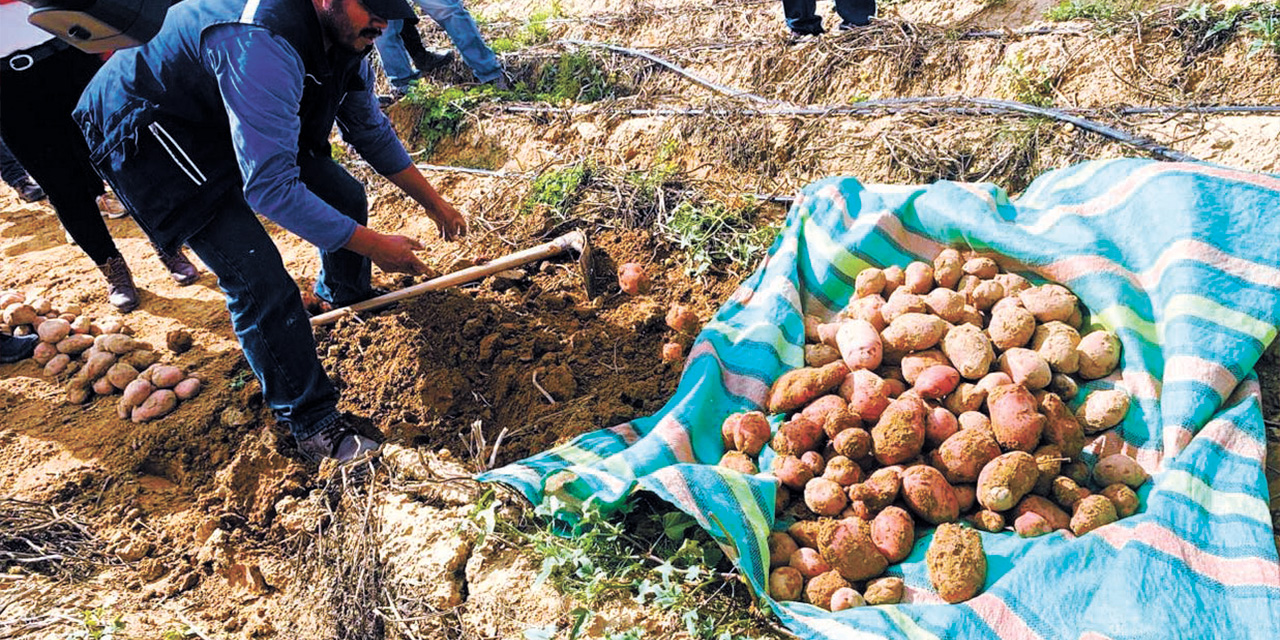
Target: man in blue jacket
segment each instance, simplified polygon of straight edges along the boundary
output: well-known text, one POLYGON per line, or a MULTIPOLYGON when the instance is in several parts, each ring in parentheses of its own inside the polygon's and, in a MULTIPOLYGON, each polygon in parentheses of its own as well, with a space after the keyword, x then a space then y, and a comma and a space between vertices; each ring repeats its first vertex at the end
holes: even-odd
POLYGON ((413 252, 423 248, 414 238, 379 233, 367 228, 367 201, 362 185, 331 159, 328 137, 336 121, 343 136, 373 168, 421 204, 447 240, 466 234, 466 221, 455 208, 441 198, 414 165, 379 108, 366 55, 388 20, 411 17, 406 0, 186 0, 171 7, 160 33, 145 46, 116 52, 86 89, 75 112, 98 168, 150 238, 160 247, 173 250, 185 242, 219 278, 238 340, 278 421, 291 430, 303 455, 315 461, 330 456, 343 464, 368 458, 379 446, 364 420, 337 410, 337 393, 317 358, 309 321, 297 288, 254 211, 319 247, 322 266, 314 292, 334 306, 345 305, 370 296, 370 260, 385 271, 418 274, 427 268, 413 252))

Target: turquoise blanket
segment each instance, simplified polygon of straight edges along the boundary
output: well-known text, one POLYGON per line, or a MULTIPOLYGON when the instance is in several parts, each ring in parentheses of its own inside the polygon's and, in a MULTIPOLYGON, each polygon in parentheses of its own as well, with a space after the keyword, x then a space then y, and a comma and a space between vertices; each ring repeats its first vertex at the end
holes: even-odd
POLYGON ((1154 477, 1143 489, 1140 513, 1078 538, 1064 531, 1025 540, 1010 532, 982 535, 990 566, 984 592, 961 605, 944 605, 930 587, 923 560, 930 536, 923 536, 906 562, 889 568, 907 584, 905 603, 831 613, 803 603, 768 601, 785 625, 804 638, 1006 638, 1031 639, 1280 638, 1280 570, 1266 498, 1260 388, 1251 370, 1280 325, 1280 178, 1208 166, 1124 159, 1092 162, 1048 173, 1014 201, 994 185, 941 182, 927 186, 864 185, 850 177, 824 179, 807 186, 789 212, 786 227, 757 271, 743 283, 699 334, 674 397, 655 415, 583 435, 572 442, 480 477, 514 486, 536 503, 553 494, 572 508, 588 499, 615 506, 639 487, 655 492, 693 517, 728 548, 755 589, 766 600, 767 536, 773 521, 775 483, 766 475, 750 477, 713 466, 722 453, 719 424, 731 412, 761 408, 772 380, 803 363, 803 313, 830 317, 849 301, 859 269, 930 259, 948 245, 992 253, 1007 270, 1068 285, 1090 311, 1087 323, 1116 331, 1125 347, 1120 372, 1084 386, 1084 391, 1120 385, 1136 400, 1125 422, 1086 447, 1086 463, 1120 450, 1137 459, 1154 477))

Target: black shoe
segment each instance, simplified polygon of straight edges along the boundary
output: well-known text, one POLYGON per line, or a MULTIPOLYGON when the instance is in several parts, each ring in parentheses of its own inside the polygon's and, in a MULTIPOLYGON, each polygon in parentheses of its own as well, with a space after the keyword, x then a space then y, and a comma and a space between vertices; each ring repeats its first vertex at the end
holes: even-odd
POLYGON ((454 60, 455 56, 454 51, 446 51, 442 53, 428 50, 421 55, 413 56, 412 61, 419 72, 424 73, 434 70, 449 64, 454 60))
POLYGON ((0 363, 14 363, 31 357, 40 341, 39 336, 35 334, 20 336, 13 336, 0 334, 0 363))
POLYGON ((847 32, 862 27, 870 25, 871 21, 870 17, 864 17, 866 18, 856 19, 850 22, 842 22, 838 28, 840 32, 847 32))
POLYGON ((108 289, 108 301, 122 313, 128 313, 137 307, 139 303, 139 296, 127 264, 122 256, 118 255, 97 266, 107 279, 108 289))
POLYGON ((181 286, 187 286, 197 281, 199 277, 199 271, 189 260, 180 246, 176 254, 169 254, 157 247, 156 251, 161 261, 169 271, 172 278, 181 286))
POLYGON ((381 442, 372 435, 377 431, 370 420, 348 413, 342 413, 329 425, 316 434, 297 442, 300 453, 310 461, 318 463, 327 458, 333 458, 340 466, 355 465, 376 458, 380 451, 381 442))
POLYGON ((46 199, 46 192, 37 184, 28 178, 15 187, 21 199, 27 202, 36 202, 46 199))

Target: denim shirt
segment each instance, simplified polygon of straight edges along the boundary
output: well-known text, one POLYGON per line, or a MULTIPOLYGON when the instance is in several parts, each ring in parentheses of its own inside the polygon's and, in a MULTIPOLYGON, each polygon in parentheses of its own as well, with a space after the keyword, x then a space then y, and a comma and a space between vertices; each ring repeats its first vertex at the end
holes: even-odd
POLYGON ((299 178, 298 159, 301 154, 329 155, 328 136, 336 122, 344 139, 377 171, 385 176, 408 168, 412 162, 377 103, 369 64, 363 55, 324 47, 319 22, 310 0, 186 0, 172 7, 159 34, 143 47, 119 51, 110 59, 86 89, 75 112, 90 148, 91 157, 148 235, 162 248, 173 249, 195 233, 217 212, 212 208, 232 189, 240 189, 246 202, 257 212, 324 250, 340 249, 354 233, 356 224, 309 191, 299 178))

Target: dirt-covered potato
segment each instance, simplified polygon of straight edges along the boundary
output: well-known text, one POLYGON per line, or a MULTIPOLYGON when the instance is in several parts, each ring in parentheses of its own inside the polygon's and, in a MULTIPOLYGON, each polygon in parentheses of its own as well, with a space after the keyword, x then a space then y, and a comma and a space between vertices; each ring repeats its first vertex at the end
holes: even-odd
POLYGON ((1057 373, 1052 376, 1048 390, 1056 394, 1061 398, 1065 400, 1069 400, 1075 397, 1078 393, 1079 389, 1078 384, 1071 376, 1061 373, 1057 373))
POLYGON ((871 453, 873 442, 871 434, 860 427, 843 431, 837 434, 833 442, 834 448, 837 453, 854 461, 861 460, 871 453))
POLYGON ((36 318, 39 315, 31 305, 23 303, 14 303, 4 308, 3 313, 3 321, 11 327, 32 323, 36 318))
POLYGON ((849 408, 855 412, 862 420, 870 422, 878 420, 890 401, 888 386, 883 378, 875 373, 867 370, 857 370, 851 372, 842 382, 839 389, 839 395, 847 400, 849 408))
POLYGON ((804 347, 804 355, 806 367, 820 367, 831 363, 841 359, 840 351, 836 348, 825 344, 806 344, 804 347))
POLYGON ((847 506, 847 496, 843 487, 832 480, 822 477, 814 477, 806 483, 804 490, 804 499, 807 507, 814 513, 821 516, 836 516, 847 506))
POLYGON ((978 478, 976 496, 977 500, 984 508, 996 511, 1005 511, 1014 507, 1035 485, 1039 473, 1035 459, 1031 454, 1021 451, 1011 451, 995 458, 983 468, 978 478))
POLYGON ((908 264, 904 271, 904 278, 903 287, 909 291, 916 294, 921 295, 927 294, 933 287, 934 279, 933 269, 931 265, 920 261, 915 261, 908 264))
POLYGON ((51 360, 60 354, 52 343, 41 341, 35 348, 31 357, 38 365, 43 366, 47 365, 51 360))
POLYGON ((1076 409, 1075 416, 1086 434, 1092 434, 1115 426, 1121 422, 1127 414, 1130 406, 1130 397, 1125 391, 1118 389, 1100 389, 1091 392, 1085 398, 1084 402, 1076 409))
POLYGON ((964 379, 976 380, 986 375, 995 357, 991 341, 981 329, 971 324, 961 324, 948 329, 942 341, 941 350, 964 379))
POLYGON ((1139 506, 1139 498, 1132 488, 1122 483, 1117 483, 1108 486, 1099 493, 1112 501, 1116 511, 1118 518, 1124 518, 1133 515, 1137 510, 1139 506))
POLYGON ((994 511, 984 509, 976 512, 967 518, 968 522, 977 529, 993 533, 997 533, 1001 531, 1005 528, 1005 520, 1003 515, 994 511))
POLYGON ((849 367, 842 361, 837 361, 819 368, 801 368, 784 373, 773 385, 770 391, 768 407, 770 413, 785 413, 801 408, 818 397, 826 394, 839 387, 849 373, 849 367))
POLYGON ((854 319, 842 323, 836 335, 837 346, 843 360, 851 371, 861 369, 873 370, 881 365, 883 354, 883 348, 879 331, 867 320, 854 319))
POLYGON ((914 522, 910 514, 901 508, 894 506, 889 506, 876 515, 871 524, 871 534, 873 542, 880 553, 891 563, 900 562, 910 554, 915 541, 914 528, 914 522))
POLYGON ((866 480, 861 483, 850 486, 848 492, 851 500, 860 501, 866 504, 871 511, 877 512, 890 504, 897 499, 901 489, 901 476, 902 470, 896 466, 879 468, 871 473, 866 480))
POLYGON ((175 393, 179 399, 185 401, 193 398, 198 395, 202 387, 202 381, 197 378, 191 377, 185 379, 174 387, 175 393))
POLYGON ((664 362, 677 362, 683 359, 684 355, 684 348, 680 343, 674 342, 667 342, 662 345, 660 355, 660 359, 664 362))
POLYGON ((157 387, 163 389, 170 389, 186 378, 185 374, 180 368, 169 365, 156 365, 150 369, 150 374, 148 379, 157 387))
POLYGON ((1146 482, 1149 476, 1145 470, 1133 459, 1123 454, 1118 453, 1101 458, 1095 465, 1093 471, 1093 477, 1098 486, 1105 487, 1115 484, 1120 483, 1136 489, 1146 482))
POLYGON ((1016 299, 1017 295, 1031 287, 1030 282, 1020 275, 1012 273, 1000 273, 993 277, 996 282, 1000 283, 1004 290, 1006 296, 1016 299))
POLYGON ((1001 308, 993 313, 987 328, 987 333, 996 348, 1002 350, 1025 346, 1030 341, 1034 334, 1036 326, 1035 318, 1029 311, 1023 308, 1010 306, 1001 308))
POLYGON ((1036 411, 1037 404, 1033 395, 1020 385, 1010 384, 998 386, 989 393, 987 403, 993 432, 998 443, 1006 450, 1032 451, 1039 442, 1046 419, 1036 411))
POLYGON ((1054 502, 1067 511, 1073 511, 1079 501, 1092 493, 1087 488, 1083 488, 1072 478, 1065 476, 1059 476, 1053 479, 1051 486, 1051 494, 1054 502))
POLYGON ((856 413, 846 406, 845 406, 827 413, 822 423, 822 429, 829 439, 833 439, 841 433, 848 430, 862 427, 862 421, 856 413))
POLYGON ((953 604, 970 599, 980 591, 986 579, 987 562, 980 535, 974 530, 952 523, 944 523, 937 528, 926 554, 926 564, 931 584, 943 600, 953 604))
POLYGON ((968 484, 953 484, 953 490, 955 494, 959 510, 961 514, 967 513, 971 511, 976 503, 976 486, 968 484))
POLYGON ((938 344, 948 327, 947 323, 938 317, 922 313, 905 313, 893 319, 881 335, 886 350, 905 354, 910 352, 928 349, 938 344))
POLYGON ((808 581, 805 587, 805 600, 811 604, 824 609, 831 610, 831 601, 835 593, 843 589, 850 589, 850 583, 838 572, 833 570, 819 575, 808 581))
POLYGON ((1078 458, 1083 450, 1084 442, 1084 431, 1075 416, 1058 396, 1052 393, 1042 393, 1037 400, 1041 412, 1045 418, 1044 428, 1042 433, 1043 441, 1057 447, 1063 456, 1073 460, 1078 458))
POLYGON ((758 455, 771 436, 771 427, 765 415, 758 411, 731 414, 722 424, 722 442, 725 448, 739 451, 753 456, 758 455))
POLYGON ((785 532, 776 531, 770 533, 768 540, 770 563, 771 568, 788 565, 791 555, 800 548, 793 538, 785 532))
POLYGON ((863 480, 863 472, 860 466, 848 457, 841 455, 836 455, 828 460, 822 476, 846 488, 863 480))
POLYGON ((885 274, 881 269, 875 268, 866 268, 859 272, 855 278, 855 297, 860 298, 873 295, 877 295, 883 292, 886 282, 885 274))
POLYGON ((956 416, 967 412, 980 410, 985 402, 987 394, 986 390, 979 387, 972 383, 961 381, 953 392, 944 399, 944 406, 956 416))
POLYGON ((980 311, 986 311, 992 308, 997 302, 1003 298, 1005 294, 1002 286, 997 282, 993 280, 983 280, 976 285, 968 295, 969 302, 980 311))
POLYGON ((845 519, 825 522, 819 532, 818 548, 823 557, 834 570, 847 580, 863 580, 881 575, 889 563, 876 548, 871 536, 871 527, 869 522, 859 519, 845 519))
POLYGON ((850 320, 857 319, 867 321, 880 332, 887 326, 887 321, 883 318, 882 311, 886 301, 878 295, 873 295, 853 300, 841 313, 839 317, 850 320))
POLYGON ((955 521, 959 515, 959 508, 954 491, 941 472, 931 466, 921 464, 910 467, 904 470, 901 475, 903 498, 910 510, 923 520, 932 524, 955 521))
POLYGON ((1045 496, 1050 495, 1053 481, 1060 473, 1063 462, 1068 461, 1063 455, 1059 447, 1053 444, 1044 444, 1036 449, 1033 453, 1036 461, 1039 473, 1037 481, 1032 491, 1038 495, 1045 496))
POLYGON ((740 451, 732 450, 725 452, 717 464, 718 466, 736 471, 748 475, 755 475, 758 471, 757 466, 750 456, 740 451))
POLYGON ((803 577, 795 568, 788 566, 782 566, 772 570, 769 576, 768 594, 774 599, 780 601, 799 601, 805 584, 803 577))
POLYGON ((803 490, 808 482, 813 476, 811 468, 795 455, 780 455, 774 459, 771 471, 779 480, 783 484, 792 490, 803 490))
POLYGON ((884 411, 871 431, 874 457, 883 465, 891 465, 906 461, 918 455, 921 451, 924 443, 928 408, 919 398, 904 396, 892 401, 884 411))
POLYGON ((1070 525, 1070 516, 1047 498, 1036 495, 1027 495, 1015 506, 1012 512, 1012 517, 1017 518, 1026 513, 1034 513, 1041 517, 1049 526, 1051 530, 1068 529, 1070 525))
POLYGON ((1087 483, 1091 475, 1091 469, 1082 461, 1078 460, 1074 460, 1063 465, 1061 472, 1062 475, 1070 478, 1078 484, 1083 485, 1087 483))
POLYGON ((67 337, 57 343, 58 352, 74 356, 79 355, 93 346, 93 337, 88 335, 76 334, 67 337))
POLYGON ((964 274, 963 267, 964 262, 958 251, 950 247, 941 251, 933 260, 933 269, 935 282, 938 287, 949 289, 954 289, 960 278, 964 274))
POLYGON ((962 429, 944 441, 937 449, 936 465, 948 481, 954 483, 969 483, 976 482, 983 468, 1001 454, 1000 446, 991 434, 984 429, 962 429))
POLYGON ((865 602, 870 605, 897 604, 901 602, 904 590, 904 584, 902 578, 893 576, 887 576, 868 581, 864 593, 865 602))
POLYGON ((1121 345, 1116 335, 1108 331, 1096 330, 1082 337, 1077 347, 1079 354, 1077 375, 1086 380, 1091 380, 1101 378, 1111 374, 1118 367, 1121 350, 1121 345))
POLYGON ((117 389, 124 390, 138 375, 138 371, 128 364, 123 362, 115 362, 106 372, 105 379, 117 389))
POLYGON ((963 263, 962 268, 964 274, 973 276, 980 279, 990 279, 999 274, 999 268, 997 264, 993 259, 988 257, 978 256, 969 259, 963 263))
POLYGON ((829 566, 816 549, 808 547, 801 547, 791 554, 788 565, 798 570, 807 581, 831 570, 829 566))
POLYGON ((1022 385, 1030 390, 1037 390, 1046 387, 1050 381, 1052 374, 1047 362, 1034 350, 1014 347, 1007 350, 1000 356, 998 362, 1000 371, 1010 376, 1014 384, 1022 385))
POLYGON ((963 295, 950 289, 938 288, 931 291, 924 296, 924 301, 929 311, 935 315, 950 323, 957 324, 963 322, 965 318, 965 309, 967 301, 963 295))
POLYGON ((1014 517, 1014 529, 1017 534, 1022 537, 1036 537, 1053 532, 1053 527, 1042 517, 1036 513, 1028 511, 1014 517))
POLYGON ((94 338, 94 346, 100 350, 119 355, 127 353, 133 350, 137 347, 137 343, 132 337, 122 334, 102 334, 94 338))
POLYGON ((885 323, 890 324, 899 317, 908 313, 914 313, 923 314, 928 313, 929 309, 922 296, 912 293, 904 289, 900 289, 887 297, 885 304, 880 308, 881 316, 885 323))
POLYGON ((628 295, 634 296, 649 292, 651 288, 651 282, 642 265, 638 263, 631 262, 620 265, 617 276, 620 289, 628 295))
POLYGON ((790 455, 801 456, 806 452, 816 450, 820 447, 825 436, 822 426, 797 413, 788 421, 779 427, 771 442, 773 450, 782 455, 790 455))
POLYGON ((1032 338, 1031 347, 1041 356, 1054 372, 1067 374, 1074 373, 1078 370, 1079 354, 1077 347, 1080 341, 1080 336, 1077 330, 1062 322, 1054 321, 1037 326, 1032 338))
POLYGON ((908 384, 914 384, 920 373, 933 366, 941 365, 950 366, 950 361, 939 349, 930 349, 909 354, 903 357, 899 365, 903 380, 908 384))
POLYGON ((1054 321, 1067 321, 1076 309, 1077 300, 1076 296, 1063 286, 1050 283, 1026 289, 1018 294, 1024 306, 1034 317, 1037 322, 1046 323, 1054 321))
POLYGON ((171 412, 176 408, 178 401, 176 394, 171 390, 162 388, 155 391, 144 400, 142 404, 134 408, 131 413, 132 422, 146 422, 160 418, 171 412))
POLYGON ((56 344, 70 335, 71 331, 71 326, 69 322, 65 320, 55 318, 47 320, 41 323, 37 330, 40 340, 45 343, 56 344))
POLYGON ((1115 507, 1111 500, 1102 495, 1090 495, 1079 501, 1070 522, 1070 528, 1075 535, 1082 536, 1095 529, 1114 522, 1118 519, 1115 507))
POLYGON ((935 400, 943 398, 952 393, 960 382, 960 374, 956 369, 945 365, 935 365, 923 371, 917 376, 914 388, 916 394, 925 399, 935 400))
POLYGON ((862 606, 866 604, 862 596, 853 587, 845 587, 836 590, 832 595, 830 601, 830 610, 834 612, 862 606))
POLYGON ((961 430, 970 429, 978 429, 985 432, 994 439, 994 431, 992 430, 989 417, 978 411, 968 411, 961 414, 957 417, 961 430))
POLYGON ((68 366, 72 361, 70 356, 64 353, 59 353, 51 358, 44 366, 44 374, 49 377, 58 377, 64 374, 67 370, 68 366))
POLYGON ((901 286, 904 280, 904 272, 902 268, 896 265, 891 265, 883 269, 885 277, 885 285, 883 293, 886 297, 890 295, 901 286))

